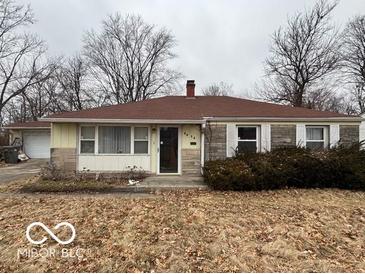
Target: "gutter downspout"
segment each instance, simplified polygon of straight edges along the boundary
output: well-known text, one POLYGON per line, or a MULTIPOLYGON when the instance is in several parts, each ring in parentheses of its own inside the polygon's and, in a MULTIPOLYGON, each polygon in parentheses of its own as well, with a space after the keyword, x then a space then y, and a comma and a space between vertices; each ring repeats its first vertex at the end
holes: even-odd
POLYGON ((201 173, 203 176, 203 169, 205 161, 205 154, 204 156, 205 151, 204 150, 205 136, 204 132, 206 127, 206 123, 204 122, 205 123, 201 124, 201 139, 200 137, 201 145, 200 143, 201 149, 201 153, 200 151, 201 155, 201 173))

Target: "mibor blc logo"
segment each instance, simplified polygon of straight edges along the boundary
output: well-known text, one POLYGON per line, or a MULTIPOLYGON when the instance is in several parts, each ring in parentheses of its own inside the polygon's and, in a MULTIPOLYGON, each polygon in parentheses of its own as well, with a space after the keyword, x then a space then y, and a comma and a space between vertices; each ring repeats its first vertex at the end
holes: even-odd
POLYGON ((67 222, 62 222, 57 224, 54 228, 54 230, 57 230, 62 227, 66 227, 70 229, 72 233, 71 237, 67 240, 62 240, 57 237, 47 226, 40 222, 33 222, 27 227, 26 232, 26 237, 30 243, 34 244, 39 245, 44 243, 48 239, 47 237, 43 237, 43 238, 39 240, 35 240, 31 238, 30 233, 32 229, 33 228, 38 226, 42 228, 44 231, 48 233, 51 238, 59 243, 59 244, 66 245, 70 243, 74 240, 76 236, 76 232, 74 226, 71 224, 67 222))
MULTIPOLYGON (((76 236, 76 232, 74 226, 67 222, 63 222, 59 223, 52 228, 52 230, 42 223, 40 222, 34 222, 27 226, 26 233, 26 237, 28 241, 32 244, 37 245, 41 245, 48 240, 53 240, 61 245, 65 245, 69 244, 73 242, 76 236), (37 238, 31 236, 31 231, 38 227, 39 227, 43 230, 44 234, 46 233, 49 235, 44 235, 41 239, 37 238), (61 239, 54 234, 59 233, 62 228, 62 231, 67 230, 72 233, 69 239, 61 239)), ((58 246, 51 245, 47 247, 38 246, 38 247, 33 246, 24 248, 18 248, 17 255, 18 260, 26 258, 57 258, 55 257, 64 258, 76 258, 81 261, 88 250, 81 248, 69 248, 58 246)))

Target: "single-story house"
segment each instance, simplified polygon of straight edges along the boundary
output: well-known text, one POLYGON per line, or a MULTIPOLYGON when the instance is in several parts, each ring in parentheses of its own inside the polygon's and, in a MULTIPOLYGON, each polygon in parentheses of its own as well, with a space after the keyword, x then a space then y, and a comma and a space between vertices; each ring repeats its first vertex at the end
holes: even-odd
POLYGON ((153 174, 162 175, 170 174, 185 175, 200 175, 204 161, 229 157, 234 155, 236 149, 261 152, 269 151, 274 148, 285 146, 303 146, 311 148, 327 148, 341 143, 346 145, 359 141, 359 128, 362 118, 332 112, 312 110, 226 96, 195 96, 195 83, 190 79, 187 83, 186 96, 168 96, 137 102, 102 107, 79 111, 59 113, 42 119, 42 121, 51 123, 51 161, 60 168, 70 171, 111 172, 125 171, 135 166, 153 174))
POLYGON ((9 144, 12 145, 15 141, 21 145, 24 152, 29 158, 41 159, 42 158, 50 158, 50 151, 51 129, 51 123, 42 121, 30 121, 32 122, 16 123, 12 123, 4 128, 9 130, 9 144))

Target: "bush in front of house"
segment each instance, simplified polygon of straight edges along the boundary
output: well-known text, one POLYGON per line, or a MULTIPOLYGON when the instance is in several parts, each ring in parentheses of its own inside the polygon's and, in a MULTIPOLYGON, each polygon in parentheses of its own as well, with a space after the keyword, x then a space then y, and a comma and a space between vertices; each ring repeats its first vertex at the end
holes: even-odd
POLYGON ((336 188, 360 190, 365 190, 365 151, 359 149, 359 143, 350 147, 339 146, 335 148, 324 151, 313 151, 303 148, 281 148, 265 153, 260 153, 238 154, 232 159, 213 161, 208 162, 204 168, 204 176, 205 180, 212 189, 221 190, 259 190, 280 189, 289 187, 304 188, 336 188), (241 171, 245 174, 250 176, 242 176, 241 171))
POLYGON ((251 170, 247 164, 237 159, 228 159, 226 160, 221 160, 211 161, 207 163, 206 162, 204 175, 205 181, 212 189, 219 190, 232 190, 236 191, 255 190, 255 185, 253 175, 251 170))
POLYGON ((333 176, 337 178, 336 183, 336 187, 346 189, 365 190, 365 150, 360 149, 361 143, 348 147, 337 147, 329 151, 328 159, 335 168, 332 168, 333 176))

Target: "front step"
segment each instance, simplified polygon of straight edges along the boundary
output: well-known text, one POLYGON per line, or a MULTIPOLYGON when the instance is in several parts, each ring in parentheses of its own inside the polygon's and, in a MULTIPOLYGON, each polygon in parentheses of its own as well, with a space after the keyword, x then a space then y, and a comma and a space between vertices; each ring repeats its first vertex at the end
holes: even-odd
POLYGON ((191 189, 195 188, 200 189, 207 189, 208 187, 204 182, 203 178, 200 176, 150 176, 152 177, 148 177, 143 181, 136 186, 137 187, 157 188, 160 189, 182 189, 186 188, 191 189))

